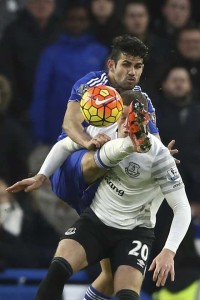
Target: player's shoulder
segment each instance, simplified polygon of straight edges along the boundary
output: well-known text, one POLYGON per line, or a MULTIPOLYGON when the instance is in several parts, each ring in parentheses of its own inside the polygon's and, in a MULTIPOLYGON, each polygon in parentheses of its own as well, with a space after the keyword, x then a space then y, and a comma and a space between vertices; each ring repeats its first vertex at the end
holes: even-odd
POLYGON ((153 134, 149 134, 150 140, 152 147, 151 145, 151 150, 149 150, 153 153, 151 154, 156 158, 154 159, 159 159, 159 156, 162 155, 166 156, 170 155, 170 151, 169 150, 161 141, 161 140, 154 135, 153 134))
POLYGON ((87 90, 89 87, 101 85, 107 85, 108 83, 108 75, 106 71, 104 70, 102 71, 93 71, 88 73, 77 81, 76 82, 73 86, 71 94, 69 100, 72 101, 80 101, 80 100, 82 96, 87 90))
POLYGON ((108 84, 108 75, 106 71, 104 70, 100 70, 102 71, 93 71, 88 73, 77 81, 74 85, 73 88, 73 94, 76 93, 76 94, 81 96, 88 88, 93 86, 104 85, 108 84))
POLYGON ((106 84, 108 81, 108 76, 106 71, 104 70, 100 70, 102 71, 93 71, 88 73, 77 81, 76 84, 80 86, 82 84, 84 84, 90 87, 102 84, 106 84))
POLYGON ((142 90, 141 86, 137 85, 132 89, 137 92, 141 92, 145 97, 146 98, 148 103, 150 102, 152 104, 151 100, 147 93, 142 90))

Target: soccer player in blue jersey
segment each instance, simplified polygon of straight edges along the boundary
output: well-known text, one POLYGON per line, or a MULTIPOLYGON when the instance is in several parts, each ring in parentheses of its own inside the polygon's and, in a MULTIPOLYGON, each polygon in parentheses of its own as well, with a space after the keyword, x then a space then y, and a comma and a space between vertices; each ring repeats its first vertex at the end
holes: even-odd
MULTIPOLYGON (((98 71, 89 73, 74 84, 68 103, 66 112, 63 123, 64 135, 67 133, 74 141, 88 149, 94 149, 94 145, 98 147, 105 141, 100 139, 92 140, 90 136, 85 132, 83 124, 83 117, 80 111, 79 103, 83 92, 88 87, 96 86, 101 84, 110 85, 118 90, 120 93, 125 90, 132 90, 141 91, 141 89, 138 85, 144 66, 144 62, 148 54, 148 49, 143 42, 136 38, 128 35, 124 35, 115 38, 113 42, 111 53, 107 62, 107 67, 108 71, 98 71)), ((148 96, 146 95, 148 103, 148 111, 152 114, 152 118, 149 124, 151 134, 158 135, 158 130, 155 124, 155 111, 152 105, 152 103, 148 96)))

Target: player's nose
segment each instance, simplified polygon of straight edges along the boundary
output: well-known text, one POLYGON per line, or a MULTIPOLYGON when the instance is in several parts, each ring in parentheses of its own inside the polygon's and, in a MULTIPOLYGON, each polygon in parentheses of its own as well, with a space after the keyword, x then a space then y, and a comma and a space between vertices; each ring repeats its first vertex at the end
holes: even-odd
POLYGON ((127 117, 123 125, 123 127, 125 127, 126 128, 128 124, 128 117, 127 117))
POLYGON ((134 66, 130 68, 128 74, 134 76, 135 74, 135 70, 134 66))

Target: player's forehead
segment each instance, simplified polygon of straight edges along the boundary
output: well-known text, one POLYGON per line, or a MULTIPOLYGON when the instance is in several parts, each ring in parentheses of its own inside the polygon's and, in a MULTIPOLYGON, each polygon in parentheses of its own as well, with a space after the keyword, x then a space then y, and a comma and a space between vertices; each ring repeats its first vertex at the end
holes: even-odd
POLYGON ((130 54, 126 53, 120 53, 118 58, 118 62, 122 63, 124 62, 128 62, 133 64, 137 64, 138 63, 143 64, 143 58, 142 58, 138 56, 134 56, 130 54))
POLYGON ((128 115, 129 106, 127 105, 123 105, 123 109, 122 114, 124 116, 128 115))

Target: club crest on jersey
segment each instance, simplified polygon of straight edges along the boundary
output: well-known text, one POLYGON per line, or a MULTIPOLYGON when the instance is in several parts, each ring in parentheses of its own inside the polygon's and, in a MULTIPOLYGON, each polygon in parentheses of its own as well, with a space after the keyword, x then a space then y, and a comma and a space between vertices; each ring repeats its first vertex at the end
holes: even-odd
POLYGON ((178 180, 180 176, 176 167, 174 167, 170 168, 167 172, 167 180, 170 181, 177 181, 177 178, 178 180))
POLYGON ((137 164, 133 162, 130 162, 128 166, 128 167, 125 168, 125 171, 128 176, 134 178, 139 176, 140 174, 139 170, 140 166, 137 164))
POLYGON ((81 84, 77 91, 77 93, 79 96, 83 96, 84 93, 88 90, 89 86, 86 84, 81 84))
POLYGON ((71 235, 75 233, 76 232, 76 228, 74 227, 70 228, 65 232, 65 235, 71 235))

